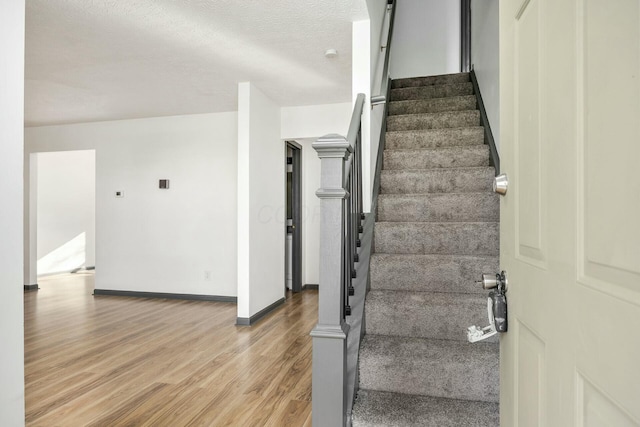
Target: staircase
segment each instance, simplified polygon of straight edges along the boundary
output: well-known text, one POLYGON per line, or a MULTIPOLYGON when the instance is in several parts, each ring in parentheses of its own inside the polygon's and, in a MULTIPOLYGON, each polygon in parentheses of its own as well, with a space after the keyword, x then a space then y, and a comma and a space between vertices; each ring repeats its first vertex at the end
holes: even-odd
POLYGON ((488 322, 486 305, 487 293, 473 283, 485 272, 498 272, 499 238, 499 199, 492 191, 494 168, 489 165, 489 147, 483 144, 484 133, 468 73, 396 80, 392 84, 383 167, 381 174, 374 242, 375 248, 371 261, 371 287, 365 302, 366 333, 361 344, 359 364, 359 390, 353 412, 353 426, 499 426, 499 348, 496 340, 471 344, 466 341, 466 328, 471 325, 485 326, 488 322))

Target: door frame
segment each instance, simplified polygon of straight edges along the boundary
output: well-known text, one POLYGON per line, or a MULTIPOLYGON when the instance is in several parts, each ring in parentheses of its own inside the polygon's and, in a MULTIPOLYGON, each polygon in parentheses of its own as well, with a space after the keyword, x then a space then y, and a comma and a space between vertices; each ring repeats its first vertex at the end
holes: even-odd
POLYGON ((303 290, 302 277, 302 181, 302 145, 294 141, 286 141, 286 147, 292 149, 292 221, 293 225, 292 238, 292 292, 299 292, 303 290))
MULTIPOLYGON (((70 273, 75 273, 81 270, 94 271, 97 260, 96 252, 97 240, 97 217, 98 213, 96 208, 97 196, 97 148, 73 148, 71 149, 36 151, 26 153, 25 160, 25 165, 27 176, 25 186, 25 210, 26 216, 25 233, 25 266, 24 271, 25 291, 39 290, 38 278, 51 275, 70 273), (38 235, 42 233, 42 229, 38 222, 38 211, 43 208, 38 204, 38 198, 42 190, 38 184, 38 177, 42 166, 39 159, 46 155, 78 153, 93 153, 93 178, 94 182, 93 191, 93 224, 92 239, 87 236, 87 241, 93 240, 93 263, 88 265, 85 258, 85 266, 66 271, 43 273, 38 270, 38 235)), ((85 256, 88 251, 85 245, 85 256)))

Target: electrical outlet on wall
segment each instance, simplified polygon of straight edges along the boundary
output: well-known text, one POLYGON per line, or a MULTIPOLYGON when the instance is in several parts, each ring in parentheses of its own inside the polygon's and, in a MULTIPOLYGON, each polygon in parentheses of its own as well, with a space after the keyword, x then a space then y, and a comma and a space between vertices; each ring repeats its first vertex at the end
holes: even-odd
POLYGON ((205 270, 204 273, 204 280, 206 281, 210 281, 211 279, 211 271, 205 270))

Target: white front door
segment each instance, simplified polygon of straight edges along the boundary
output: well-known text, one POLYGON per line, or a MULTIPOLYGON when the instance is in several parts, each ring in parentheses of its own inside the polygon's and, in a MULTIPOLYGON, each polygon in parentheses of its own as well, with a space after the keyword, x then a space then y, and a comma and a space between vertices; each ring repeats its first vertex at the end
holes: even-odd
POLYGON ((565 427, 574 426, 640 426, 640 0, 506 0, 500 2, 501 108, 500 147, 502 166, 510 181, 507 195, 501 198, 501 267, 508 272, 509 331, 501 337, 501 423, 502 427, 531 426, 565 427))

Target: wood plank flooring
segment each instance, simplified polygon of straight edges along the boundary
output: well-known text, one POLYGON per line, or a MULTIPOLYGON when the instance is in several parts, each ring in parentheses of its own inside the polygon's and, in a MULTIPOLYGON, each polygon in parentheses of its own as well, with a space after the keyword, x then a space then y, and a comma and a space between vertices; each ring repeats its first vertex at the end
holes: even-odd
POLYGON ((31 426, 289 426, 311 426, 311 340, 309 333, 317 321, 317 291, 311 290, 289 295, 284 305, 252 327, 235 326, 236 304, 228 303, 92 296, 93 274, 68 274, 40 279, 40 291, 25 293, 25 357, 26 425, 31 426))

